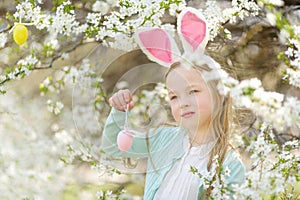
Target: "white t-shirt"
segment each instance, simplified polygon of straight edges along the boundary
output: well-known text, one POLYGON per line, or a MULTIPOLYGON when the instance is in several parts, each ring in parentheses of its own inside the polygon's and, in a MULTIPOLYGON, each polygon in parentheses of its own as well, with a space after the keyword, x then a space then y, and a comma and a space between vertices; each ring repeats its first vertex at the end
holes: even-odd
POLYGON ((167 174, 158 190, 155 195, 154 200, 166 200, 170 199, 175 200, 190 200, 197 199, 198 191, 199 189, 200 179, 197 175, 190 172, 191 166, 197 168, 200 172, 204 170, 207 166, 209 154, 212 148, 215 143, 214 141, 206 143, 196 147, 190 147, 189 143, 188 138, 185 138, 184 144, 185 148, 185 152, 186 152, 182 158, 176 161, 170 170, 167 174))

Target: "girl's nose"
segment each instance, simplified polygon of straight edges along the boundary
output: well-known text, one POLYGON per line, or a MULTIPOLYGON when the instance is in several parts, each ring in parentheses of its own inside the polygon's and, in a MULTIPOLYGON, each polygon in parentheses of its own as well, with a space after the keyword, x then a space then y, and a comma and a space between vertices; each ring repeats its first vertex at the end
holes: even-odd
POLYGON ((190 106, 190 103, 188 99, 182 99, 180 103, 180 107, 182 108, 190 106))

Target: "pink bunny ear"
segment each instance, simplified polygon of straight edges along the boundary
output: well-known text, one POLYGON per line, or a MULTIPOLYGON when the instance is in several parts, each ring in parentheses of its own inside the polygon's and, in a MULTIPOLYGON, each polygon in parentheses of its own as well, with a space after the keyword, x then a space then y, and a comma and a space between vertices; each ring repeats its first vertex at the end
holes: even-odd
POLYGON ((174 40, 167 32, 159 28, 147 28, 149 29, 138 30, 136 33, 136 40, 138 44, 142 50, 148 57, 151 60, 163 66, 168 67, 173 63, 176 61, 176 57, 180 56, 180 52, 175 41, 174 40))
POLYGON ((186 8, 182 10, 178 17, 177 24, 177 29, 180 37, 182 41, 183 47, 185 51, 185 54, 193 53, 195 52, 204 53, 205 47, 208 41, 208 35, 209 35, 206 21, 204 17, 201 12, 194 8, 188 7, 186 7, 186 8))

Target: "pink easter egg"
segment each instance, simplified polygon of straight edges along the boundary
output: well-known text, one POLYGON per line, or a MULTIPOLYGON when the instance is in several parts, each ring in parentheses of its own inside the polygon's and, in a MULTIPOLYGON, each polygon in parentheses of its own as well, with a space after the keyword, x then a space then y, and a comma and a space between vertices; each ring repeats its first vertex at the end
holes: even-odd
POLYGON ((123 130, 118 133, 117 140, 118 148, 122 151, 128 151, 130 148, 133 142, 133 137, 132 133, 128 130, 124 129, 126 130, 123 130))

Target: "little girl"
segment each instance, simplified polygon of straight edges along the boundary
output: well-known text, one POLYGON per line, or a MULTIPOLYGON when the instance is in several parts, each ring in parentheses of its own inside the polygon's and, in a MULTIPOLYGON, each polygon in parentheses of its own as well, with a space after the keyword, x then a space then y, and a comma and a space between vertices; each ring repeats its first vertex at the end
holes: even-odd
POLYGON ((125 108, 132 109, 134 105, 131 92, 127 90, 120 90, 108 100, 113 108, 107 120, 102 139, 102 148, 108 155, 127 157, 148 157, 148 161, 144 199, 149 200, 172 199, 185 200, 209 198, 211 187, 204 191, 202 182, 198 176, 190 172, 191 166, 204 173, 210 170, 213 158, 217 155, 222 164, 221 173, 224 174, 224 168, 231 172, 225 176, 227 184, 231 189, 234 184, 241 184, 244 179, 245 167, 229 144, 230 124, 230 97, 220 94, 220 81, 217 73, 218 65, 213 59, 203 53, 207 40, 207 28, 204 18, 196 9, 186 8, 179 14, 177 28, 182 41, 185 54, 181 55, 175 42, 163 29, 153 28, 137 32, 137 41, 144 53, 148 55, 149 59, 169 68, 166 74, 166 85, 169 95, 171 110, 177 126, 162 126, 150 130, 147 137, 135 136, 131 148, 126 152, 119 150, 116 144, 117 135, 124 125, 126 115, 125 108))

